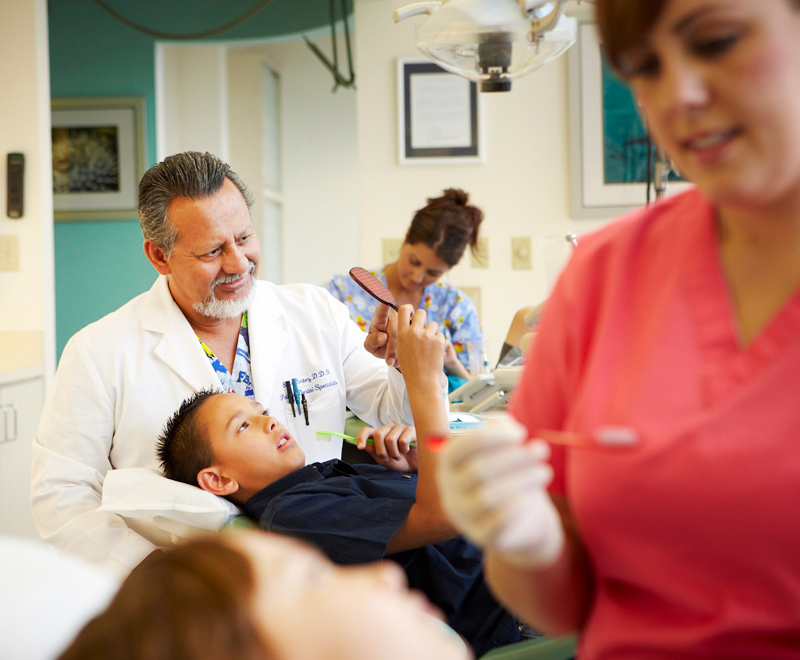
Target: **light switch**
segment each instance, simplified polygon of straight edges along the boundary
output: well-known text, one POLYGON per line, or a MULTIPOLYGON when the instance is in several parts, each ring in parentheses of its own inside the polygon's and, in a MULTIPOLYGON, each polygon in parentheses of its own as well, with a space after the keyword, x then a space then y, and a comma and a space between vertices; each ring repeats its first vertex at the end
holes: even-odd
POLYGON ((531 241, 530 237, 514 237, 512 240, 512 269, 532 269, 531 241))
POLYGON ((14 235, 0 236, 0 271, 5 272, 13 272, 19 270, 19 252, 18 237, 14 235))
POLYGON ((398 258, 404 242, 403 239, 391 238, 382 238, 383 264, 386 265, 395 262, 398 258))
POLYGON ((489 241, 488 237, 479 237, 477 243, 475 253, 470 252, 470 264, 472 268, 485 269, 489 267, 489 241))

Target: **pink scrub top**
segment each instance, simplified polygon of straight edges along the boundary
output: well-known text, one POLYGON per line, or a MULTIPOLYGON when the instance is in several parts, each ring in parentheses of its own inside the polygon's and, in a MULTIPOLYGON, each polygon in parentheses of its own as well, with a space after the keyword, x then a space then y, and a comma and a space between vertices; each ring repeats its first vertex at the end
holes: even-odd
POLYGON ((554 493, 565 494, 593 567, 595 583, 592 607, 580 638, 580 660, 631 659, 771 659, 800 657, 800 295, 798 290, 748 347, 742 346, 717 244, 713 207, 694 189, 627 217, 583 239, 549 301, 509 411, 535 435, 539 428, 590 433, 605 425, 633 428, 640 440, 634 450, 553 447, 554 493))

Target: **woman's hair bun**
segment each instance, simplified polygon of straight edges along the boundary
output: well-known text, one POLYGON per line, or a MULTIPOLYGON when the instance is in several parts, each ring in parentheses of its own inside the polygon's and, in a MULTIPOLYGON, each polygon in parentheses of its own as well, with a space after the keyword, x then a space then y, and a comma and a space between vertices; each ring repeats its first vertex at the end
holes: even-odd
POLYGON ((461 189, 450 188, 444 191, 443 198, 430 198, 427 202, 432 203, 436 201, 447 199, 453 203, 462 206, 468 206, 469 194, 461 189))
POLYGON ((437 256, 452 267, 460 260, 466 247, 470 246, 474 253, 477 246, 479 227, 484 218, 483 212, 477 207, 469 205, 469 194, 460 188, 449 188, 444 191, 443 196, 428 199, 428 205, 416 212, 406 236, 406 242, 412 244, 423 242, 435 250, 437 256))

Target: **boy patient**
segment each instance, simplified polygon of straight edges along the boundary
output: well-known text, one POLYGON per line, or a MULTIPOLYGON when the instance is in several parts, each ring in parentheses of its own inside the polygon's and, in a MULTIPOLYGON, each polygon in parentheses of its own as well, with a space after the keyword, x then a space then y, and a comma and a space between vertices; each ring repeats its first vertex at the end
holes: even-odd
POLYGON ((265 530, 290 535, 313 543, 338 564, 360 564, 389 558, 403 567, 411 587, 420 590, 444 612, 450 626, 469 641, 477 655, 520 639, 518 624, 492 597, 483 581, 481 552, 456 533, 440 506, 435 480, 435 454, 427 449, 429 438, 444 437, 450 432, 440 386, 445 342, 435 323, 426 324, 426 312, 405 305, 398 312, 398 360, 403 373, 417 431, 417 443, 389 469, 378 465, 350 465, 337 459, 305 466, 304 454, 287 430, 258 403, 236 394, 201 392, 186 400, 167 425, 158 443, 158 454, 165 476, 228 498, 243 508, 265 530))

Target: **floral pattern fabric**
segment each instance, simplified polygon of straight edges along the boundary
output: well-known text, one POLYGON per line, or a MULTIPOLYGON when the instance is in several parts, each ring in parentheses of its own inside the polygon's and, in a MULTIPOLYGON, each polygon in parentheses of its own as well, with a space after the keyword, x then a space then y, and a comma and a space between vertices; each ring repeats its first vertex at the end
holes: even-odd
MULTIPOLYGON (((468 371, 470 368, 470 344, 476 360, 480 360, 483 341, 482 331, 474 303, 466 294, 450 284, 440 280, 424 289, 419 308, 425 309, 429 320, 437 322, 442 332, 453 344, 458 358, 468 371)), ((352 320, 366 333, 378 303, 347 275, 337 275, 324 285, 330 293, 348 307, 352 320)), ((369 271, 374 275, 386 286, 385 265, 383 269, 369 271)))
POLYGON ((200 343, 219 379, 223 391, 241 394, 254 401, 255 397, 252 381, 251 361, 249 351, 249 336, 247 314, 246 310, 242 316, 232 374, 227 369, 206 344, 198 337, 200 343))

